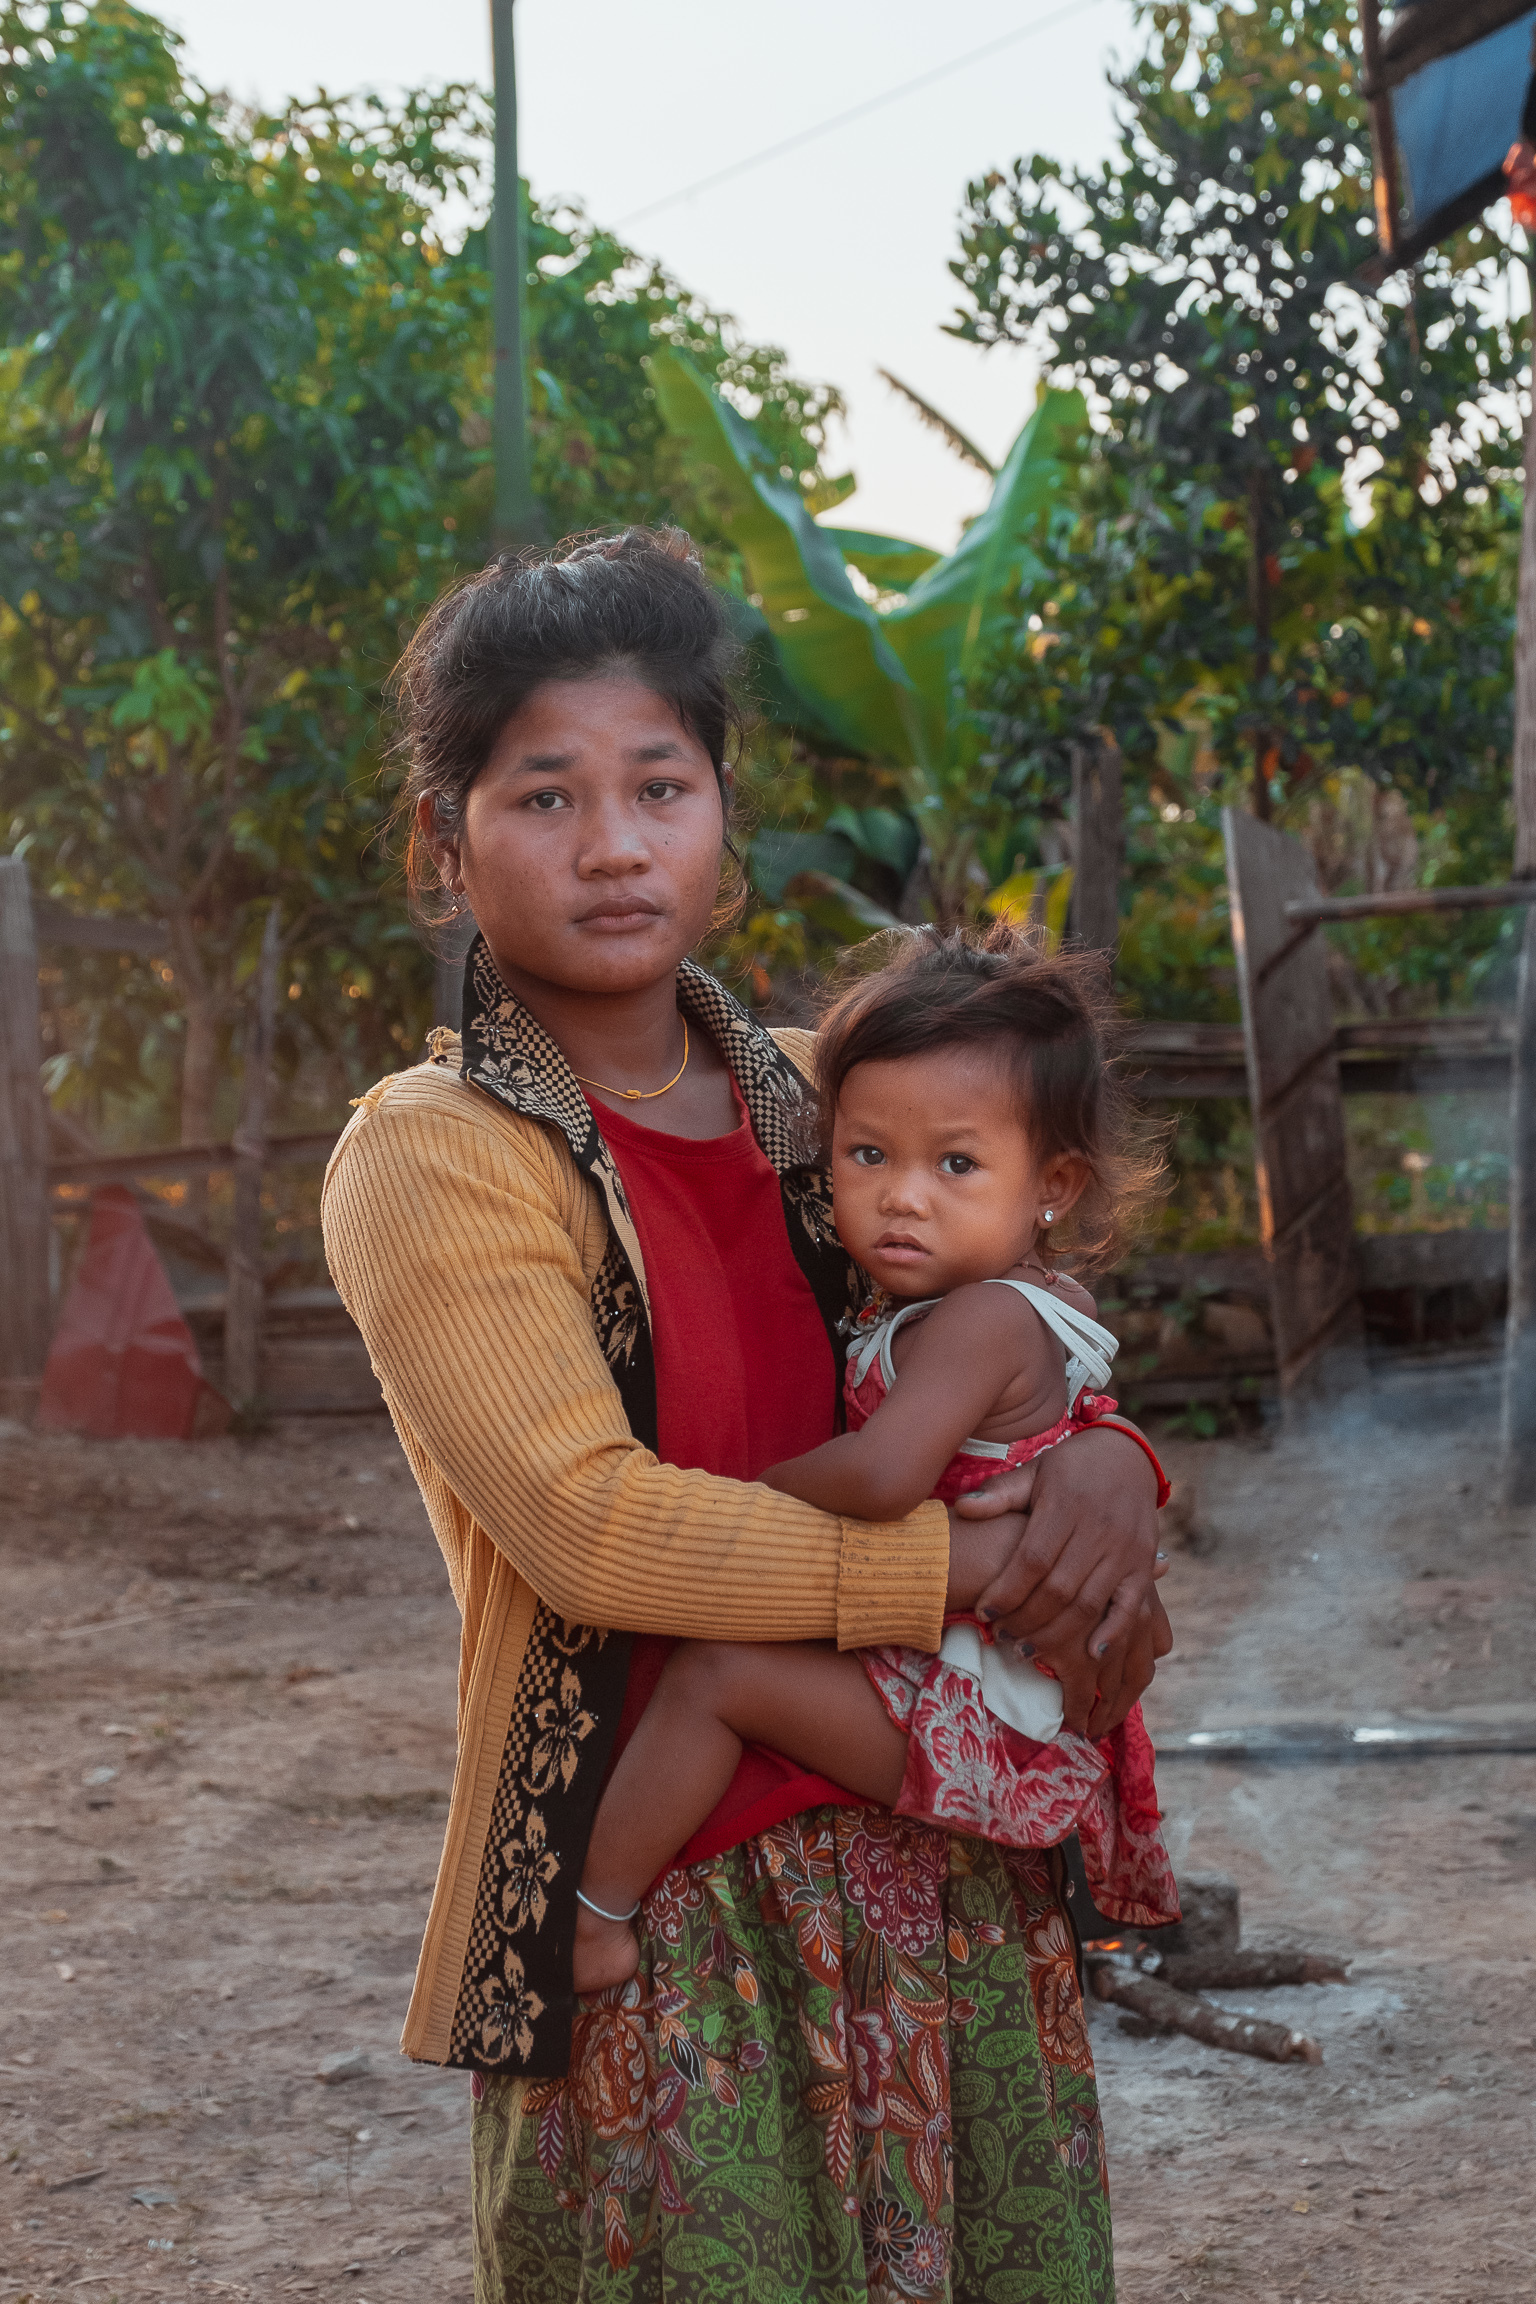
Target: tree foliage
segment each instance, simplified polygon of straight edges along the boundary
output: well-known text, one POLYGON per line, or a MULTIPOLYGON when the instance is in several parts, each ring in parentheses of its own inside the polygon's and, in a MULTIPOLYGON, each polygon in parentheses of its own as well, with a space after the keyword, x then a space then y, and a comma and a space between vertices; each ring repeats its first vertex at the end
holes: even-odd
MULTIPOLYGON (((165 921, 164 963, 73 967, 66 993, 98 1085, 129 1087, 145 1067, 178 1084, 184 1134, 210 1134, 242 991, 268 905, 281 903, 288 989, 282 1050, 291 1066, 306 1048, 366 1073, 419 1040, 430 976, 380 848, 381 685, 405 630, 454 571, 484 556, 489 517, 490 310, 483 227, 449 247, 438 222, 449 203, 484 211, 487 102, 475 89, 295 103, 279 116, 252 118, 185 75, 172 34, 123 0, 0 7, 0 349, 6 396, 0 427, 0 771, 10 844, 27 852, 38 888, 76 905, 165 921)), ((838 402, 574 212, 533 212, 529 282, 535 476, 550 533, 599 522, 675 518, 696 526, 723 566, 730 558, 657 415, 643 361, 657 340, 678 344, 756 417, 789 484, 817 500, 826 423, 838 402)))
POLYGON ((1514 568, 1512 479, 1522 451, 1496 413, 1523 373, 1526 347, 1492 288, 1510 252, 1487 225, 1423 266, 1410 285, 1374 292, 1360 276, 1374 234, 1369 151, 1349 6, 1267 0, 1256 8, 1143 7, 1147 45, 1120 82, 1119 148, 1103 170, 1070 170, 1038 157, 971 186, 956 272, 969 300, 953 331, 977 343, 1031 340, 1057 380, 1078 379, 1097 401, 1075 518, 1055 530, 1056 583, 994 700, 1038 758, 1053 758, 1075 729, 1108 719, 1144 764, 1194 717, 1225 768, 1256 756, 1258 805, 1278 804, 1331 764, 1359 764, 1432 807, 1502 757, 1508 741, 1507 648, 1514 568))

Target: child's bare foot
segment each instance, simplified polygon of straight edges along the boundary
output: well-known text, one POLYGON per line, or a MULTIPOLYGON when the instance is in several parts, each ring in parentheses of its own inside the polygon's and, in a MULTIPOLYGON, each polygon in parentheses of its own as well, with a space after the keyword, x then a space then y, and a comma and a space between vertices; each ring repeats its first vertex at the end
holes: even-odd
POLYGON ((574 1957, 573 1981, 576 1994, 589 1994, 624 1984, 638 1971, 640 1956, 638 1939, 630 1921, 604 1919, 583 1904, 578 1904, 574 1957))

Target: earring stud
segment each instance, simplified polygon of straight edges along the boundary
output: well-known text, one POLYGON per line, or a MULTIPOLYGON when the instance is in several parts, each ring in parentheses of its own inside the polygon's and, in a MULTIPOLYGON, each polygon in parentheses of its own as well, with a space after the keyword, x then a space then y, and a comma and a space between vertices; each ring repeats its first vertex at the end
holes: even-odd
POLYGON ((1054 1210, 1050 1208, 1046 1208, 1042 1212, 1044 1223, 1048 1225, 1054 1222, 1054 1210))

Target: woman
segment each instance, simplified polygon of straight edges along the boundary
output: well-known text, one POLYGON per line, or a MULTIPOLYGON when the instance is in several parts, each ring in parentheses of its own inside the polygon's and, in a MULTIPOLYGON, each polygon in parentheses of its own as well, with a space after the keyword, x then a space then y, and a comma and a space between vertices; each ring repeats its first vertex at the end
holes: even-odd
POLYGON ((488 569, 433 610, 401 665, 417 874, 430 869, 480 927, 466 967, 462 1038, 367 1095, 327 1173, 324 1222, 332 1272, 367 1341, 463 1611, 458 1762, 442 1863, 403 2043, 411 2056, 473 2070, 476 2293, 482 2304, 699 2304, 717 2298, 982 2297, 1001 2268, 1008 2297, 1102 2301, 1113 2294, 1101 2139, 1058 1861, 908 1827, 769 1753, 749 1751, 725 1799, 646 1902, 640 1978, 580 2005, 569 1987, 576 1891, 596 1796, 677 1636, 937 1646, 943 1615, 1008 1570, 1006 1630, 1060 1673, 1071 1724, 1107 1731, 1146 1684, 1168 1636, 1150 1587, 1158 1479, 1134 1433, 1101 1428, 1042 1460, 1027 1529, 1024 1478, 968 1521, 931 1502, 892 1527, 842 1521, 754 1484, 755 1470, 831 1436, 844 1321, 862 1285, 832 1232, 809 1095, 812 1036, 764 1030, 688 958, 715 913, 729 813, 730 644, 722 611, 683 537, 634 533, 488 569))

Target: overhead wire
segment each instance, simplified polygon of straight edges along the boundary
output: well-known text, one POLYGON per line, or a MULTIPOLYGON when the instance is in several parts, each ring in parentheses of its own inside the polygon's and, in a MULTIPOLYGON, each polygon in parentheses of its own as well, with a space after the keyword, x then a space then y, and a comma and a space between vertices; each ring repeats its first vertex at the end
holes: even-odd
POLYGON ((830 132, 848 125, 1012 45, 1103 4, 1103 0, 1069 0, 1067 4, 916 77, 674 191, 617 219, 613 229, 624 229, 676 203, 712 189, 749 170, 780 157, 830 132))

